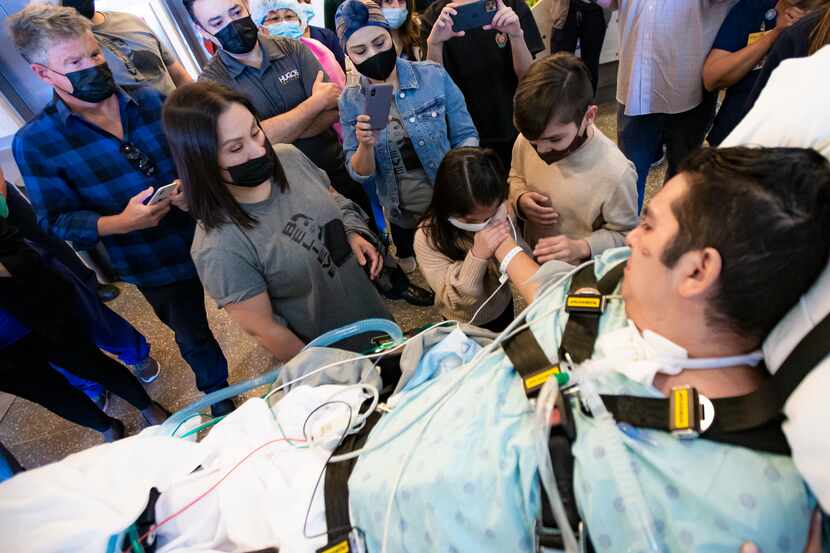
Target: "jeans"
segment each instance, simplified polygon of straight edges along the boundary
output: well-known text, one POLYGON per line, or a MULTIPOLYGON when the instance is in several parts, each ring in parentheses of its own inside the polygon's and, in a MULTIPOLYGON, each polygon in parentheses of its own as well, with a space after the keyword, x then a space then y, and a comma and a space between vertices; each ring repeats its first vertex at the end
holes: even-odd
POLYGON ((561 29, 551 29, 551 54, 562 51, 574 53, 579 41, 581 58, 588 68, 590 73, 594 92, 596 94, 598 83, 599 60, 606 32, 607 26, 603 9, 595 4, 587 4, 580 0, 571 0, 565 26, 561 29))
POLYGON ((195 375, 197 388, 204 393, 210 393, 227 386, 228 370, 227 361, 208 324, 205 303, 204 290, 199 279, 195 278, 157 287, 139 287, 140 292, 150 304, 158 317, 163 323, 174 331, 176 341, 182 356, 190 366, 195 375))
POLYGON ((701 146, 714 118, 716 103, 716 95, 704 93, 704 100, 696 108, 677 114, 650 114, 630 116, 624 114, 625 106, 618 103, 617 119, 619 147, 626 157, 634 164, 637 171, 638 211, 641 210, 644 198, 646 180, 652 163, 658 159, 665 144, 668 166, 665 179, 668 180, 676 174, 680 165, 691 152, 701 146))
POLYGON ((136 378, 123 366, 103 353, 89 340, 82 337, 63 340, 45 336, 33 332, 17 342, 3 349, 0 364, 0 389, 39 404, 67 420, 102 432, 110 428, 112 420, 83 393, 70 385, 64 377, 51 367, 50 363, 65 367, 79 377, 96 381, 140 410, 149 408, 152 400, 136 378))
MULTIPOLYGON (((87 325, 87 331, 99 348, 118 357, 124 363, 130 365, 142 362, 149 356, 150 347, 144 336, 128 322, 101 302, 96 292, 98 282, 95 273, 83 264, 78 256, 67 243, 43 231, 37 223, 36 217, 31 205, 13 185, 8 185, 9 222, 17 228, 21 234, 40 255, 49 267, 57 271, 74 286, 80 299, 78 309, 87 325)), ((95 382, 88 381, 56 366, 64 375, 71 384, 93 398, 103 393, 103 388, 95 382)))

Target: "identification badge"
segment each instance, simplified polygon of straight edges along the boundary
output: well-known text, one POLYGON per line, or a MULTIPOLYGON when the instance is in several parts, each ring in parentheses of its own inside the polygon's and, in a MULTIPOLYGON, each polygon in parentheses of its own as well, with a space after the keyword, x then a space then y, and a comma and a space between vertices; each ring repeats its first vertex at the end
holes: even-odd
POLYGON ((507 45, 508 39, 507 35, 505 33, 497 32, 495 36, 495 39, 496 43, 499 48, 503 48, 507 45))
POLYGON ((561 372, 558 364, 551 367, 531 374, 523 378, 523 383, 526 394, 529 395, 538 391, 545 383, 549 378, 561 372))

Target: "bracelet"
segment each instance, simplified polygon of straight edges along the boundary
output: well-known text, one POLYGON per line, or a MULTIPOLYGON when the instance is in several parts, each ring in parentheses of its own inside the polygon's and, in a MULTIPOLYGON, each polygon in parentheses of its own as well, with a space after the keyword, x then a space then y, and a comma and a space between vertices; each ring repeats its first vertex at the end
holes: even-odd
POLYGON ((523 252, 523 248, 516 246, 512 249, 511 249, 501 262, 499 267, 500 273, 505 274, 507 273, 507 269, 509 265, 517 254, 523 252))

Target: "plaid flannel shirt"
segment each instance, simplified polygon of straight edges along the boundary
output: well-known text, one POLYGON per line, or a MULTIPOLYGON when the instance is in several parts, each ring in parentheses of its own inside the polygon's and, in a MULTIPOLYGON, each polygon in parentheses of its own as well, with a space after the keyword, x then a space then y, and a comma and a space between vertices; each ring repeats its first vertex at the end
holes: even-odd
POLYGON ((104 245, 114 269, 122 280, 144 287, 160 286, 197 276, 189 252, 196 224, 191 217, 174 207, 157 227, 128 233, 100 237, 96 228, 99 217, 121 214, 131 198, 149 186, 158 188, 172 182, 177 175, 162 128, 161 113, 164 97, 147 86, 127 93, 119 88, 117 93, 124 132, 123 141, 76 115, 56 95, 43 111, 17 132, 13 141, 13 153, 42 228, 62 239, 70 241, 79 249, 92 249, 100 240, 104 245), (134 167, 120 149, 124 142, 130 142, 151 158, 156 167, 156 173, 150 178, 134 167))

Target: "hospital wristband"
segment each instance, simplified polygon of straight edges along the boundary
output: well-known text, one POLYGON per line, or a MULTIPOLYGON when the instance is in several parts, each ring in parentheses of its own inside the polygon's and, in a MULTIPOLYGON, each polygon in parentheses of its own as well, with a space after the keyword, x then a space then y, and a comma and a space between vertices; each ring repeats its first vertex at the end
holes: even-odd
POLYGON ((501 274, 507 274, 507 269, 509 265, 512 261, 515 256, 524 250, 520 246, 516 246, 508 252, 501 262, 499 269, 501 274))

